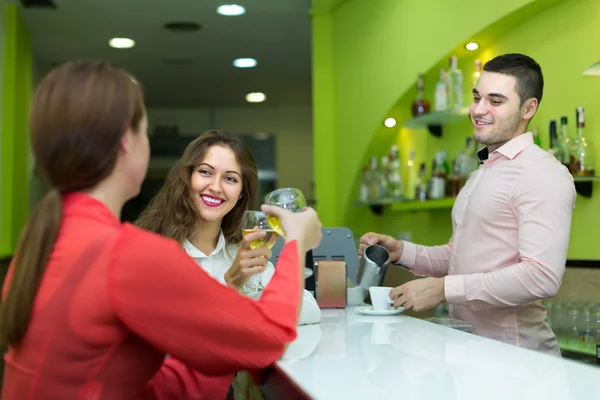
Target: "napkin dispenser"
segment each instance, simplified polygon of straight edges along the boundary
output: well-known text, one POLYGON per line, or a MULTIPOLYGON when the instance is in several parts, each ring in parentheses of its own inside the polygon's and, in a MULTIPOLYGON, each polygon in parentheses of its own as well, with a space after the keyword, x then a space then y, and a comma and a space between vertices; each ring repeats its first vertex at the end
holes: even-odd
POLYGON ((345 260, 319 260, 314 262, 316 279, 316 299, 320 308, 345 308, 346 304, 347 288, 347 266, 345 260))

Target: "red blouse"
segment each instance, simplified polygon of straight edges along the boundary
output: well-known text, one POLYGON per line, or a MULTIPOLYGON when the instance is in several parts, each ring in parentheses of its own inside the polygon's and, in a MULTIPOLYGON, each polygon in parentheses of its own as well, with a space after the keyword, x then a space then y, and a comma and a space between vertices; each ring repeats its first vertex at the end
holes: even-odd
MULTIPOLYGON (((30 325, 20 344, 6 353, 2 400, 59 399, 129 400, 134 399, 212 399, 209 383, 201 375, 214 376, 231 374, 237 371, 262 369, 276 361, 283 353, 284 345, 295 338, 299 301, 302 296, 297 243, 286 244, 279 258, 275 275, 258 302, 244 297, 211 278, 175 242, 118 221, 105 205, 83 193, 73 193, 63 199, 63 222, 36 297, 30 325), (165 360, 165 353, 173 356, 165 360)), ((8 287, 12 271, 9 271, 4 290, 8 287)))

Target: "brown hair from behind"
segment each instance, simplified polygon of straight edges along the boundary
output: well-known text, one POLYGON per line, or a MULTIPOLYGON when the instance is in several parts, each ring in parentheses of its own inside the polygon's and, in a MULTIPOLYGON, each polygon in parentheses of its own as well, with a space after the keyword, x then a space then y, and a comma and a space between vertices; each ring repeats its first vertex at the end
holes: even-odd
POLYGON ((191 177, 193 172, 203 160, 209 148, 215 145, 219 145, 230 148, 234 153, 242 171, 242 187, 241 197, 231 211, 224 218, 221 226, 226 243, 238 243, 241 239, 241 222, 244 212, 254 204, 255 195, 258 182, 258 177, 256 163, 249 149, 240 138, 222 130, 210 130, 205 132, 187 146, 181 159, 171 168, 161 189, 142 212, 135 224, 141 228, 175 240, 181 243, 192 234, 199 212, 193 198, 191 184, 191 177))
POLYGON ((25 227, 15 253, 13 271, 7 294, 0 307, 0 340, 5 344, 16 346, 25 334, 30 320, 35 297, 48 260, 58 235, 62 219, 62 195, 71 192, 93 188, 111 174, 116 163, 121 137, 129 127, 136 132, 145 114, 142 88, 127 72, 103 62, 83 61, 63 64, 50 72, 37 87, 31 106, 29 119, 31 144, 37 168, 50 188, 46 195, 37 203, 25 227))

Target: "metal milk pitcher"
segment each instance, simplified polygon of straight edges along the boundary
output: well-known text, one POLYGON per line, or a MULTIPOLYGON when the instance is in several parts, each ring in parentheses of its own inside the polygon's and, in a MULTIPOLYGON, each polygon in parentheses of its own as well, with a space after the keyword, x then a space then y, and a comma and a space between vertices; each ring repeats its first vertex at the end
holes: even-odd
POLYGON ((372 245, 365 248, 357 270, 357 282, 363 289, 368 290, 372 286, 380 286, 382 285, 390 258, 390 255, 388 251, 385 247, 378 245, 372 245))

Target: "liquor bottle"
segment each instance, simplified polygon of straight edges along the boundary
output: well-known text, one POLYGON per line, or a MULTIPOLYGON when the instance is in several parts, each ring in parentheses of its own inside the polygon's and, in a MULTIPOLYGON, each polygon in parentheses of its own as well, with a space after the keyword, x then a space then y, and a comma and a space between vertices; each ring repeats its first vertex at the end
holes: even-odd
POLYGON ((473 137, 467 137, 466 139, 465 160, 465 164, 461 168, 460 172, 462 177, 466 180, 470 174, 478 169, 480 162, 477 153, 477 149, 476 144, 473 137))
POLYGON ((457 57, 453 55, 450 59, 450 65, 448 74, 449 88, 449 105, 450 109, 460 109, 463 105, 463 76, 462 72, 459 68, 458 70, 457 57))
POLYGON ((595 168, 595 149, 593 143, 589 139, 584 136, 585 120, 583 107, 577 107, 576 111, 577 121, 577 136, 573 142, 573 146, 571 148, 571 158, 570 171, 575 176, 593 176, 595 168))
POLYGON ((378 179, 379 177, 379 183, 381 190, 380 197, 383 199, 389 197, 389 189, 388 185, 389 177, 389 158, 386 156, 382 156, 380 160, 378 179))
POLYGON ((440 71, 440 76, 435 88, 434 108, 436 112, 444 111, 448 109, 448 81, 447 74, 446 70, 442 69, 440 71))
POLYGON ((419 174, 416 180, 415 185, 415 200, 421 201, 425 201, 427 198, 427 193, 426 168, 426 164, 422 163, 420 167, 419 174))
POLYGON ((379 170, 378 166, 377 157, 373 156, 370 159, 370 164, 368 172, 369 194, 369 201, 376 201, 381 199, 381 192, 382 192, 380 184, 379 170))
POLYGON ((452 166, 452 170, 446 182, 446 197, 452 198, 456 198, 459 192, 462 187, 458 161, 454 159, 452 166))
POLYGON ((402 171, 400 161, 398 146, 394 145, 391 148, 389 155, 389 167, 388 186, 388 190, 390 197, 396 200, 401 200, 403 197, 403 192, 402 171))
POLYGON ((551 120, 549 124, 549 147, 548 152, 552 154, 560 161, 561 159, 559 154, 560 150, 558 147, 558 139, 556 127, 556 120, 551 120))
POLYGON ((419 74, 417 81, 417 95, 415 99, 412 104, 412 113, 413 117, 421 116, 430 112, 430 105, 429 101, 424 98, 424 79, 422 74, 419 74))
POLYGON ((475 68, 473 73, 471 77, 471 84, 473 88, 475 87, 478 79, 481 74, 482 70, 482 63, 480 59, 476 59, 475 62, 475 68))
POLYGON ((415 161, 415 151, 411 149, 409 159, 406 166, 405 192, 404 197, 408 200, 414 200, 416 197, 416 187, 417 181, 415 161))
POLYGON ((437 152, 434 160, 432 166, 432 175, 430 180, 429 195, 428 197, 432 199, 444 199, 446 192, 446 182, 449 171, 448 165, 446 161, 446 154, 443 150, 437 152))
POLYGON ((562 116, 560 120, 561 126, 558 135, 558 141, 557 146, 560 150, 559 151, 559 161, 568 169, 570 169, 570 161, 571 163, 570 153, 572 145, 572 141, 569 136, 567 126, 568 122, 568 118, 566 116, 562 116))
POLYGON ((363 166, 361 178, 359 184, 359 201, 363 202, 367 202, 369 199, 369 179, 368 168, 363 166))

